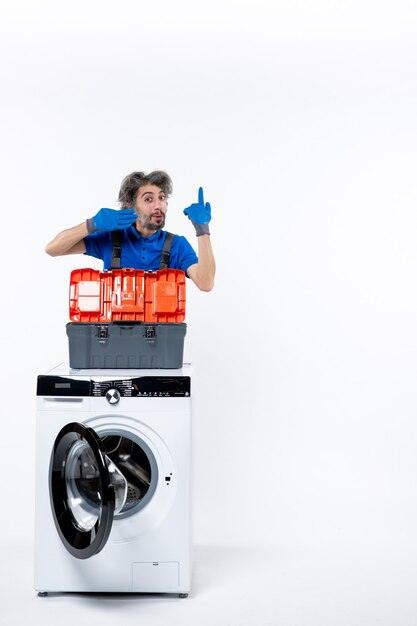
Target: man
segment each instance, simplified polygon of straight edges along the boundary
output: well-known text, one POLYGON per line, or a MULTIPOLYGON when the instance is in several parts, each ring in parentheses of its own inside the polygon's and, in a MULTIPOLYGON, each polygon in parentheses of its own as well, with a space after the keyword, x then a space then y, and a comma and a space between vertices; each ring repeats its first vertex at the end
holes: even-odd
MULTIPOLYGON (((60 232, 47 244, 45 251, 52 256, 83 253, 103 260, 105 271, 111 268, 114 245, 113 231, 120 231, 119 243, 121 249, 120 266, 153 271, 158 269, 165 241, 168 233, 163 230, 168 204, 168 198, 172 192, 172 182, 168 174, 162 171, 154 171, 148 174, 141 172, 134 172, 125 177, 121 185, 119 196, 120 210, 102 208, 93 217, 78 225, 60 232)), ((211 219, 211 210, 210 203, 204 203, 203 190, 200 186, 197 203, 192 204, 183 211, 191 221, 195 228, 198 242, 198 257, 186 238, 175 234, 171 242, 169 267, 183 270, 202 291, 211 291, 214 285, 215 261, 210 240, 209 223, 211 219)))

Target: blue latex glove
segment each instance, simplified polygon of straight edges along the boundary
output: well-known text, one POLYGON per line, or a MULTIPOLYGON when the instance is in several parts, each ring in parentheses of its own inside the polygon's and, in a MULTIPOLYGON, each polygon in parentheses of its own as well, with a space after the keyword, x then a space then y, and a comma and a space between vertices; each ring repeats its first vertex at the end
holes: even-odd
POLYGON ((206 234, 210 234, 208 225, 211 219, 211 206, 209 202, 204 203, 203 188, 200 186, 198 194, 198 203, 192 204, 183 211, 184 214, 188 216, 195 228, 197 236, 206 234))
POLYGON ((89 233, 97 231, 112 231, 126 228, 135 222, 138 216, 133 209, 125 209, 117 210, 106 208, 101 208, 95 216, 87 220, 87 228, 89 233))

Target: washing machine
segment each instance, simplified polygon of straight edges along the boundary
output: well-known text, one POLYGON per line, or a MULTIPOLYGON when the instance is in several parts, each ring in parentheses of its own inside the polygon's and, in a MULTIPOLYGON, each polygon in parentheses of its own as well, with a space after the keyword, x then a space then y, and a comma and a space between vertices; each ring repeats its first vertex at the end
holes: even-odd
POLYGON ((74 370, 63 364, 37 378, 36 492, 35 497, 35 588, 41 596, 51 592, 119 592, 172 593, 186 598, 190 590, 192 564, 191 511, 191 365, 175 370, 74 370))

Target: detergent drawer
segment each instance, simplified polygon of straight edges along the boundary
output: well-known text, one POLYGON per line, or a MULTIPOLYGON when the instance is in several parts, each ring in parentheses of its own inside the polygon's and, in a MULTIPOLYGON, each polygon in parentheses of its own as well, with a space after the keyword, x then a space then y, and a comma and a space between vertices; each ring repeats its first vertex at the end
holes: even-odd
POLYGON ((186 323, 158 323, 124 322, 98 323, 70 322, 65 326, 69 342, 69 364, 71 368, 101 369, 106 368, 133 368, 146 369, 161 368, 178 369, 183 366, 184 339, 186 334, 186 323))

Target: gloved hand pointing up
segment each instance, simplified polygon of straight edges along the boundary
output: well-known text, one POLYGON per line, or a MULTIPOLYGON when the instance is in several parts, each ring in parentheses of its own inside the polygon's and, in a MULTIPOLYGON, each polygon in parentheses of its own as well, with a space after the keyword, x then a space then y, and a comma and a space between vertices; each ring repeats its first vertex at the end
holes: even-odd
POLYGON ((195 228, 197 236, 210 234, 209 227, 209 223, 211 219, 211 206, 209 202, 204 203, 203 188, 200 186, 198 194, 198 203, 192 204, 182 212, 189 217, 195 228))

